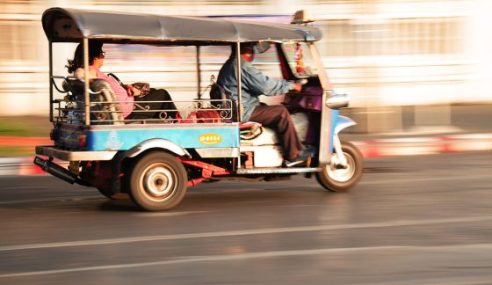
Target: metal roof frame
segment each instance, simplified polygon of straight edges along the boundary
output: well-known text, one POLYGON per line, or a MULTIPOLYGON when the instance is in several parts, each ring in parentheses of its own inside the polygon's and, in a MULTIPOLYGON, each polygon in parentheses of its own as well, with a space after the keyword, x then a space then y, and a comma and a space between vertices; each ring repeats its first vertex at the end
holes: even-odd
POLYGON ((244 21, 239 21, 227 19, 200 17, 169 16, 146 14, 125 13, 59 8, 50 8, 43 13, 42 22, 44 31, 48 39, 52 42, 81 42, 84 38, 104 40, 106 42, 117 42, 157 44, 187 44, 191 45, 222 44, 268 41, 273 42, 298 41, 316 41, 321 39, 321 33, 319 29, 313 26, 244 21))

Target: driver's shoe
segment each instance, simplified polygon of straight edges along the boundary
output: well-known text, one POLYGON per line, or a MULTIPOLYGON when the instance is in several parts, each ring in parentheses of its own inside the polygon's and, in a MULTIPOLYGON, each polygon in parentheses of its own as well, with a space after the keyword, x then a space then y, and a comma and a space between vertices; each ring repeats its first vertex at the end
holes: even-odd
POLYGON ((314 150, 310 147, 306 147, 301 150, 296 158, 290 161, 288 160, 284 160, 284 165, 285 167, 302 166, 308 165, 310 163, 311 159, 314 155, 314 150))

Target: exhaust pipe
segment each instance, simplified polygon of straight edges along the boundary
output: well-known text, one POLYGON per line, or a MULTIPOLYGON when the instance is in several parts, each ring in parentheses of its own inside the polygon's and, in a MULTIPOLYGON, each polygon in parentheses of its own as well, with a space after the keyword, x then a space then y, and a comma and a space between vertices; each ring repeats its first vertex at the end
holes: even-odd
POLYGON ((43 169, 45 171, 56 177, 61 179, 71 184, 73 184, 79 180, 77 176, 65 168, 62 167, 48 160, 43 159, 37 156, 36 156, 33 161, 35 165, 37 165, 43 169))

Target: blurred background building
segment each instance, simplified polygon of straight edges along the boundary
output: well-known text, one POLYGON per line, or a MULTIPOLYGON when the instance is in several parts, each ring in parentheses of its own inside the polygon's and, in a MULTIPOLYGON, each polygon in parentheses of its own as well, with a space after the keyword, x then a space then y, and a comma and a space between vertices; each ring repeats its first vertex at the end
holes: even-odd
MULTIPOLYGON (((104 1, 74 0, 41 1, 31 0, 5 0, 0 5, 0 116, 48 115, 48 54, 47 41, 42 30, 40 19, 43 11, 53 6, 118 11, 126 11, 173 15, 226 15, 251 14, 292 15, 296 10, 305 9, 324 33, 324 39, 318 44, 331 78, 338 90, 351 95, 351 115, 360 123, 355 131, 366 132, 404 131, 404 124, 415 127, 452 126, 451 112, 454 105, 461 104, 492 105, 492 31, 488 27, 492 27, 492 1, 484 0, 246 0, 221 1, 217 0, 160 1, 154 0, 135 1, 109 0, 104 1)), ((133 55, 126 49, 124 55, 115 48, 113 53, 115 64, 109 68, 129 80, 134 78, 137 71, 141 82, 143 73, 149 73, 149 81, 156 80, 154 71, 158 68, 173 72, 174 78, 168 77, 162 82, 163 87, 178 92, 194 86, 195 82, 178 82, 176 78, 186 78, 194 72, 195 62, 194 57, 187 58, 186 54, 167 54, 168 59, 161 64, 156 65, 151 52, 147 53, 147 60, 135 63, 131 68, 117 59, 127 59, 133 55)), ((55 74, 65 75, 63 67, 67 58, 72 58, 74 45, 57 52, 55 74)), ((204 64, 211 75, 218 70, 225 58, 210 58, 204 64)))

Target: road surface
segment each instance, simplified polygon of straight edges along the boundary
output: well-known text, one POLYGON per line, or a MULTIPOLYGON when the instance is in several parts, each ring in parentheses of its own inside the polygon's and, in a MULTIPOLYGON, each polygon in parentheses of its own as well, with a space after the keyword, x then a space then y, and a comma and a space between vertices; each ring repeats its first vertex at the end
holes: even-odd
POLYGON ((473 153, 376 159, 367 160, 364 176, 359 185, 347 193, 332 193, 321 190, 315 180, 298 176, 290 180, 270 182, 227 181, 200 185, 190 189, 181 206, 170 212, 151 213, 139 211, 128 201, 108 201, 94 189, 70 185, 51 177, 0 177, 0 284, 306 284, 423 284, 492 284, 492 152, 473 153))

